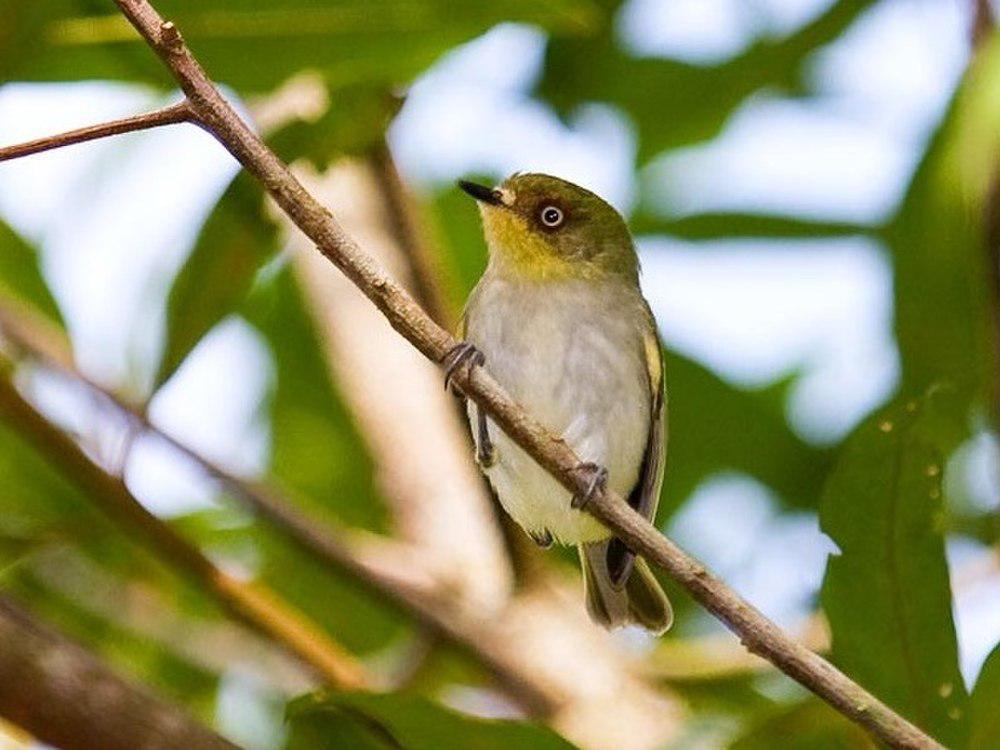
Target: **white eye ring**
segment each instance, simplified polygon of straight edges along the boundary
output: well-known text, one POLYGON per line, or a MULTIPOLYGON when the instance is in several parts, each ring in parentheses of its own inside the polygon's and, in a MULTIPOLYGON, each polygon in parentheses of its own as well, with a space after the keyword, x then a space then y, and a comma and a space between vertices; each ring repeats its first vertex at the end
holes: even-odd
POLYGON ((550 228, 555 228, 561 225, 565 219, 563 210, 553 205, 546 205, 541 210, 539 214, 539 218, 544 225, 550 228))

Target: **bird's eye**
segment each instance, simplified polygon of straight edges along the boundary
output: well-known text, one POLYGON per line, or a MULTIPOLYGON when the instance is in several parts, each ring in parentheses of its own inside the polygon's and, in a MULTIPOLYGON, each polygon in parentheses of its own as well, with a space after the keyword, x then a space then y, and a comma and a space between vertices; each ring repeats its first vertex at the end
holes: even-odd
POLYGON ((548 205, 542 208, 539 215, 542 224, 550 228, 557 228, 564 222, 564 211, 556 206, 548 205))

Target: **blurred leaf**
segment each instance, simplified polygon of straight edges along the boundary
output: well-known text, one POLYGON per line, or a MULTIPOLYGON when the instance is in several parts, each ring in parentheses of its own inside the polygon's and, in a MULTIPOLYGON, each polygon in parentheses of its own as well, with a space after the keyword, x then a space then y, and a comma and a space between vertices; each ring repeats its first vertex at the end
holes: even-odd
POLYGON ((288 710, 292 731, 289 747, 293 750, 352 747, 392 750, 506 750, 510 748, 529 750, 569 750, 573 746, 547 728, 518 721, 478 719, 461 714, 419 696, 403 694, 332 693, 303 697, 291 703, 288 710), (358 744, 343 744, 349 737, 358 744))
POLYGON ((354 750, 399 750, 404 747, 392 737, 386 735, 381 727, 368 721, 365 717, 347 713, 330 712, 325 714, 319 713, 307 715, 293 722, 292 730, 285 746, 286 750, 340 750, 345 747, 354 750))
POLYGON ((17 534, 10 534, 0 528, 0 581, 2 581, 6 572, 33 552, 41 548, 44 543, 42 540, 17 534))
POLYGON ((336 157, 365 155, 382 142, 386 128, 401 106, 402 100, 383 89, 366 85, 357 85, 331 91, 328 107, 322 116, 314 121, 295 120, 267 138, 269 146, 288 164, 300 158, 308 159, 318 171, 324 171, 336 157))
POLYGON ((7 537, 19 539, 26 543, 32 540, 55 540, 68 538, 73 534, 85 534, 90 528, 103 526, 103 518, 87 504, 86 498, 18 435, 18 433, 0 417, 0 533, 7 537))
POLYGON ((231 561, 241 562, 294 607, 307 615, 311 620, 334 636, 337 641, 355 653, 368 654, 388 646, 403 633, 409 619, 366 585, 322 563, 274 530, 266 521, 257 521, 243 513, 233 501, 224 503, 227 507, 203 510, 174 519, 171 525, 212 555, 231 561))
POLYGON ((781 738, 780 743, 782 750, 834 750, 838 748, 853 750, 877 747, 864 730, 852 723, 829 706, 817 699, 808 699, 799 703, 766 713, 751 723, 750 727, 729 745, 730 750, 770 750, 775 747, 777 738, 781 738))
POLYGON ((821 239, 853 236, 872 233, 872 227, 845 222, 823 221, 797 217, 730 213, 717 213, 699 214, 675 218, 661 216, 640 210, 629 222, 634 235, 663 234, 689 240, 710 240, 738 238, 821 239))
POLYGON ((40 271, 38 251, 19 236, 6 223, 0 222, 0 294, 11 297, 30 306, 61 327, 63 323, 58 307, 40 271))
POLYGON ((1000 697, 1000 642, 986 659, 977 680, 971 698, 971 730, 969 750, 994 750, 1000 746, 1000 697))
POLYGON ((832 451, 807 444, 789 428, 784 416, 784 389, 780 387, 754 390, 743 390, 730 385, 701 365, 669 349, 665 352, 668 399, 668 457, 660 515, 664 517, 673 512, 707 476, 725 471, 743 472, 770 487, 789 508, 816 508, 822 484, 832 462, 832 451))
POLYGON ((258 537, 258 550, 263 556, 260 572, 261 578, 281 594, 286 600, 335 637, 338 642, 357 654, 383 656, 381 650, 390 648, 395 640, 404 636, 410 626, 410 618, 382 596, 350 576, 318 563, 316 559, 276 534, 263 534, 258 537))
POLYGON ((699 677, 688 679, 668 679, 666 684, 681 697, 693 713, 705 715, 736 716, 745 721, 749 716, 774 712, 782 704, 758 689, 758 675, 751 672, 734 672, 703 679, 699 677))
POLYGON ((949 579, 944 550, 941 485, 944 457, 951 446, 945 423, 953 418, 954 405, 939 394, 894 407, 861 425, 849 439, 825 488, 821 508, 821 526, 841 551, 829 557, 822 592, 822 603, 831 627, 833 660, 866 688, 949 746, 960 746, 967 731, 968 699, 959 669, 949 579))
POLYGON ((323 353, 323 345, 306 308, 304 298, 290 267, 282 265, 259 283, 244 305, 243 314, 261 333, 272 351, 276 369, 274 388, 269 401, 272 435, 271 473, 312 512, 327 514, 343 523, 378 531, 386 527, 385 508, 375 489, 372 462, 330 375, 323 353))
POLYGON ((970 69, 911 184, 903 206, 887 232, 895 269, 896 335, 901 354, 903 389, 918 393, 937 381, 950 383, 968 401, 982 396, 990 377, 991 358, 990 305, 985 239, 983 229, 984 203, 989 185, 1000 167, 1000 36, 982 49, 970 69))
POLYGON ((543 76, 537 89, 540 96, 552 103, 561 114, 568 115, 585 102, 604 102, 617 106, 630 117, 637 130, 639 163, 669 148, 705 140, 717 135, 732 111, 753 93, 765 88, 798 91, 803 65, 813 51, 837 38, 873 0, 838 0, 818 17, 783 40, 759 40, 745 52, 720 65, 704 67, 661 58, 636 58, 622 49, 614 24, 607 24, 597 37, 556 39, 549 43, 543 76))
MULTIPOLYGON (((68 579, 70 566, 62 562, 67 555, 84 556, 105 571, 120 593, 131 587, 132 594, 142 590, 154 592, 167 604, 218 617, 218 609, 195 587, 156 561, 144 547, 94 507, 89 497, 68 480, 51 462, 0 418, 0 552, 27 555, 0 570, 0 588, 15 591, 21 599, 69 633, 91 645, 132 672, 184 699, 189 706, 202 699, 207 686, 205 673, 162 650, 160 646, 126 634, 119 626, 79 607, 39 581, 33 570, 44 562, 68 579)), ((76 580, 80 597, 88 596, 76 580)))
POLYGON ((167 329, 165 349, 156 380, 157 387, 171 376, 206 333, 239 306, 251 288, 255 274, 281 247, 277 225, 265 215, 262 189, 256 181, 244 172, 240 172, 223 195, 203 226, 194 248, 175 280, 169 294, 167 313, 167 329))
MULTIPOLYGON (((595 8, 586 0, 556 0, 544 3, 527 0, 509 0, 503 3, 472 3, 453 0, 288 0, 278 5, 271 0, 216 0, 194 3, 187 0, 161 0, 155 5, 162 16, 175 22, 203 66, 213 78, 244 92, 267 92, 300 70, 317 70, 333 87, 361 83, 392 87, 405 84, 449 48, 477 36, 503 20, 533 23, 556 32, 578 33, 591 29, 596 21, 595 8)), ((0 81, 115 79, 175 87, 164 67, 122 16, 101 0, 50 0, 44 3, 0 0, 0 17, 5 18, 0 47, 0 81)))
MULTIPOLYGON (((270 472, 289 493, 299 507, 317 519, 383 532, 388 526, 386 509, 375 488, 372 462, 330 375, 320 340, 292 268, 280 262, 269 268, 244 305, 244 316, 261 332, 272 352, 277 373, 269 400, 272 451, 270 472)), ((260 575, 286 597, 356 652, 369 652, 382 647, 399 634, 406 618, 349 577, 315 564, 315 560, 273 534, 257 535, 256 544, 264 557, 260 575)))

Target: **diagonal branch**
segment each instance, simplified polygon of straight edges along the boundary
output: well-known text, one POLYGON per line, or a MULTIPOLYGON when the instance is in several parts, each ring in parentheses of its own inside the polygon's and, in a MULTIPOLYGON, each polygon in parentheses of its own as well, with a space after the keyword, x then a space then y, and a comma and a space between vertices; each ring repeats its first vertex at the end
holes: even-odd
POLYGON ((15 427, 20 435, 31 441, 54 466, 87 493, 98 508, 113 520, 142 535, 152 545, 155 552, 178 567, 208 590, 220 604, 244 623, 282 646, 311 671, 332 684, 350 688, 359 688, 366 683, 361 665, 351 655, 320 632, 316 626, 291 609, 267 588, 242 582, 219 568, 200 551, 141 505, 131 494, 121 479, 105 472, 67 435, 53 425, 22 396, 7 377, 0 375, 0 417, 15 427))
POLYGON ((196 722, 179 708, 167 703, 122 679, 86 650, 44 626, 6 596, 0 596, 0 676, 0 714, 32 734, 39 740, 69 750, 100 747, 109 750, 127 750, 144 747, 179 747, 188 750, 237 750, 236 746, 196 722))
POLYGON ((139 131, 193 120, 193 113, 187 100, 156 111, 92 126, 86 127, 20 144, 0 148, 0 162, 10 160, 67 146, 126 133, 139 131))
MULTIPOLYGON (((211 134, 253 175, 260 180, 279 206, 328 259, 341 269, 385 315, 391 325, 432 361, 440 362, 457 343, 454 337, 434 323, 409 294, 347 236, 331 214, 300 183, 224 99, 187 48, 175 24, 165 21, 146 0, 116 0, 116 4, 173 73, 195 114, 196 122, 211 134)), ((768 660, 844 714, 894 747, 937 748, 937 743, 822 658, 803 647, 664 536, 613 492, 601 491, 586 508, 635 551, 665 570, 708 610, 740 637, 745 646, 768 660)), ((552 435, 518 405, 484 368, 456 372, 454 380, 461 390, 486 410, 500 427, 572 493, 586 492, 586 477, 578 469, 580 461, 565 441, 552 435)))

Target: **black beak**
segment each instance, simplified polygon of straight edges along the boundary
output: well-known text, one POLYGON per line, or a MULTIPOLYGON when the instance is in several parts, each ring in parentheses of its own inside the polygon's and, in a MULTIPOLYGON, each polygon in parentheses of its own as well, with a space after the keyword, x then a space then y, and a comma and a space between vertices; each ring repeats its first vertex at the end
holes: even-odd
POLYGON ((459 180, 458 185, 461 189, 476 200, 491 205, 501 205, 501 201, 499 192, 491 188, 475 183, 463 180, 459 180))

